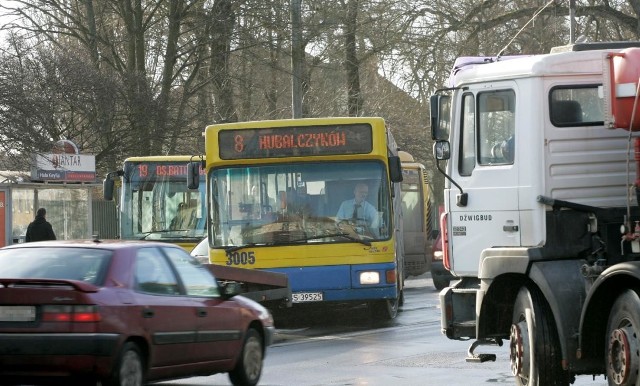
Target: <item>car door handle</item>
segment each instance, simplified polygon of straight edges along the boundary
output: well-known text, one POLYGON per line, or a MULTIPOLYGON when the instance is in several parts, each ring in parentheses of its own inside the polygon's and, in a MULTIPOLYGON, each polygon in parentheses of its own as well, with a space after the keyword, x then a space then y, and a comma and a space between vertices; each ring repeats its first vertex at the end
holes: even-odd
POLYGON ((197 316, 200 317, 204 317, 208 315, 206 314, 208 314, 206 309, 203 309, 201 308, 197 310, 197 316))
POLYGON ((519 228, 518 229, 518 225, 514 225, 510 224, 508 225, 504 225, 503 227, 503 231, 508 232, 518 232, 519 228))
POLYGON ((149 309, 144 309, 142 312, 143 317, 146 318, 152 318, 155 314, 155 312, 153 310, 149 309))

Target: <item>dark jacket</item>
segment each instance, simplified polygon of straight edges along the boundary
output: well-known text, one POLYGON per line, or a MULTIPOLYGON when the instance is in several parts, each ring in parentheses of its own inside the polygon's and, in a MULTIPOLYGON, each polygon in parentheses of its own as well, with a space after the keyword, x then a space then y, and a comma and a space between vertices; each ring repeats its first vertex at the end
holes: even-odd
POLYGON ((53 231, 51 224, 47 222, 45 218, 41 216, 36 216, 35 220, 29 224, 26 233, 25 242, 29 242, 47 240, 56 240, 56 237, 53 231))

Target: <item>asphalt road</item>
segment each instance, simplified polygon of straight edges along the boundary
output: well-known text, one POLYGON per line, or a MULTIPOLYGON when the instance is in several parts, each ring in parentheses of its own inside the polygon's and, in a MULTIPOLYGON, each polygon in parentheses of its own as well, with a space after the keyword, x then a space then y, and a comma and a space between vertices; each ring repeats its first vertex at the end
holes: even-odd
MULTIPOLYGON (((498 360, 481 364, 465 362, 469 342, 450 341, 440 333, 440 313, 438 295, 428 274, 421 277, 407 280, 404 304, 397 318, 389 323, 371 321, 367 309, 363 307, 348 309, 312 311, 308 310, 290 315, 288 320, 279 324, 275 344, 269 348, 260 384, 276 386, 356 385, 383 386, 443 385, 452 386, 515 384, 510 372, 507 343, 501 347, 493 346, 483 346, 476 352, 495 353, 498 360)), ((225 373, 208 377, 200 377, 160 383, 164 385, 231 385, 225 373)), ((603 377, 581 376, 574 385, 603 386, 607 384, 603 377)))

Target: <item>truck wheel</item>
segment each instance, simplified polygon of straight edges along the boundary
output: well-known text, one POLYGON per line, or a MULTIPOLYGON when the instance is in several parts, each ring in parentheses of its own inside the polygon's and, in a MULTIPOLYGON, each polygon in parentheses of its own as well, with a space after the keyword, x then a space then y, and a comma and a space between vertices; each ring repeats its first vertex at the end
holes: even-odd
POLYGON ((131 342, 127 342, 122 349, 119 357, 109 379, 103 381, 101 385, 110 386, 142 386, 144 383, 144 368, 142 356, 140 350, 136 344, 131 342))
POLYGON ((535 288, 521 287, 515 301, 510 336, 510 360, 512 373, 515 377, 516 385, 523 386, 551 385, 564 386, 569 385, 567 372, 562 369, 560 349, 551 310, 540 292, 535 288))
POLYGON ((606 357, 605 355, 608 383, 610 385, 636 385, 638 378, 638 373, 640 366, 640 345, 638 339, 640 332, 640 298, 636 292, 632 290, 626 290, 617 298, 612 307, 608 320, 606 340, 607 339, 606 357))
POLYGON ((440 291, 445 288, 449 286, 451 280, 445 277, 442 277, 438 275, 432 275, 432 277, 433 283, 435 288, 440 291))
POLYGON ((260 378, 263 365, 263 355, 264 353, 262 339, 259 333, 251 327, 247 332, 244 342, 242 351, 235 367, 229 374, 229 378, 233 385, 256 386, 260 378))

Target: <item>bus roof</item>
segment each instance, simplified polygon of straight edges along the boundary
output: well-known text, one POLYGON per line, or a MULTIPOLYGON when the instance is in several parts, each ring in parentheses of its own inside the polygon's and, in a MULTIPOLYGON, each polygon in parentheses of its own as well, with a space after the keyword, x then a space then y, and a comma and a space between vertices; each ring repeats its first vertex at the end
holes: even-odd
POLYGON ((195 162, 199 161, 200 155, 169 155, 159 156, 138 156, 130 157, 126 158, 124 162, 163 162, 161 161, 170 162, 176 161, 181 162, 188 162, 192 160, 195 162))
POLYGON ((398 155, 400 158, 401 162, 406 163, 411 162, 415 162, 415 161, 412 155, 409 153, 405 151, 398 151, 398 155))

